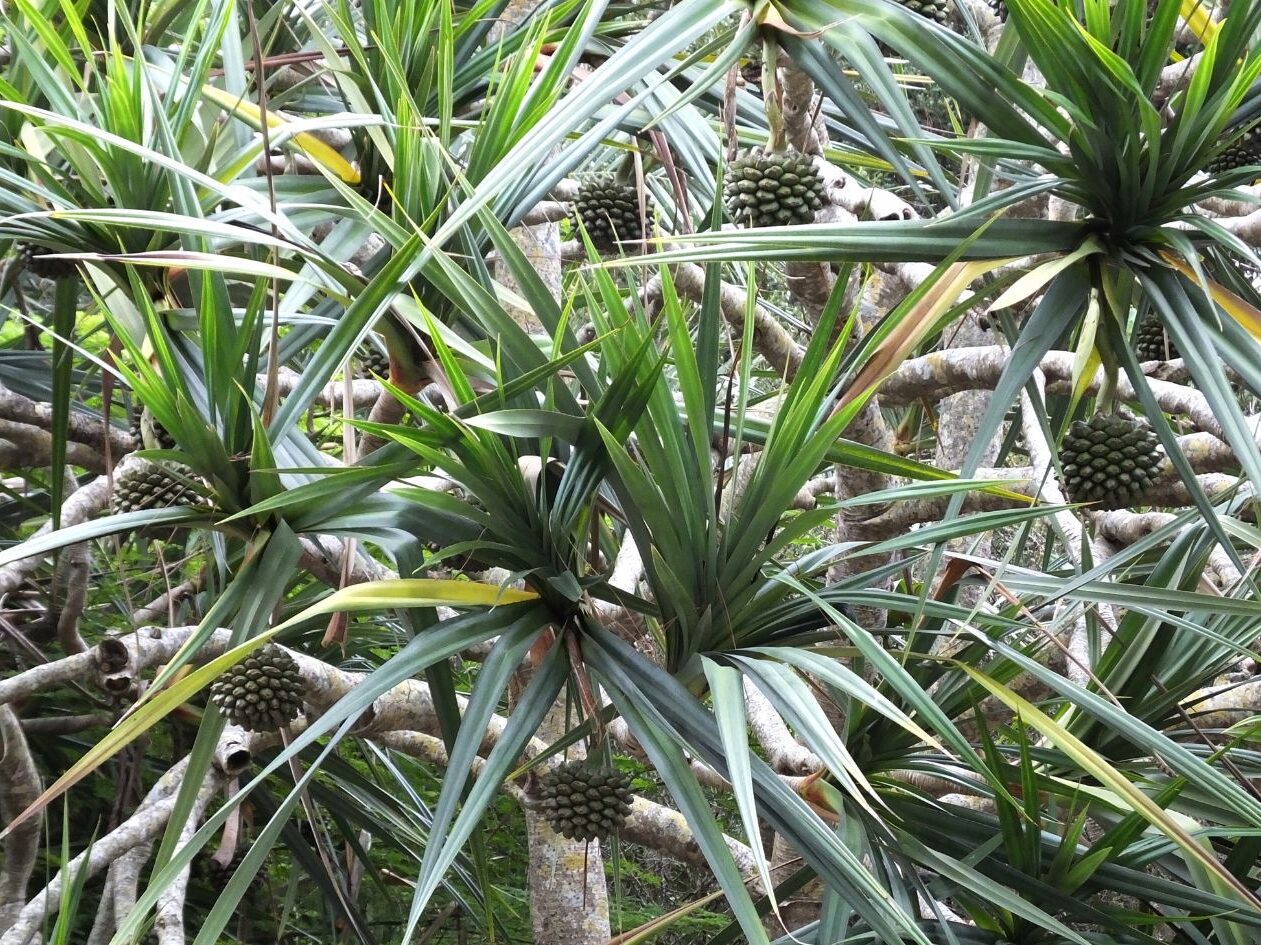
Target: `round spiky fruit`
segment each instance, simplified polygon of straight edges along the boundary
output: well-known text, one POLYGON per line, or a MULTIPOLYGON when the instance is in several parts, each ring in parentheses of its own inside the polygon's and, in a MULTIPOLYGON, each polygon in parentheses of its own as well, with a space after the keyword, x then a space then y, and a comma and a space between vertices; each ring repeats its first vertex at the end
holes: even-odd
POLYGON ((1167 337, 1162 322, 1154 313, 1148 313, 1139 324, 1135 338, 1135 351, 1140 361, 1167 360, 1180 357, 1171 339, 1167 337))
POLYGON ((759 149, 742 152, 732 163, 724 189, 724 198, 728 212, 734 222, 759 227, 810 223, 822 205, 823 182, 811 157, 796 151, 768 152, 759 149))
POLYGON ((357 374, 362 379, 388 378, 390 374, 390 362, 388 352, 370 342, 365 344, 360 348, 357 356, 359 364, 357 374))
MULTIPOLYGON (((604 249, 613 249, 619 241, 629 243, 641 240, 644 234, 638 190, 632 183, 620 181, 613 175, 593 175, 580 182, 574 205, 575 218, 580 221, 596 247, 604 249)), ((648 218, 652 215, 652 198, 645 194, 645 208, 648 218)))
POLYGON ((115 481, 112 505, 113 513, 120 514, 135 511, 168 508, 176 506, 193 504, 196 500, 196 493, 187 485, 191 474, 187 468, 173 464, 164 464, 146 461, 129 463, 115 481))
POLYGON ((1261 126, 1250 129, 1231 144, 1209 164, 1207 170, 1212 174, 1222 173, 1250 165, 1261 165, 1261 126))
POLYGON ((252 731, 275 731, 293 721, 302 710, 304 691, 303 681, 296 662, 285 650, 273 644, 266 644, 217 679, 210 689, 210 700, 222 711, 229 721, 252 731))
POLYGON ((23 243, 17 248, 24 269, 34 275, 43 278, 53 280, 72 278, 77 274, 77 268, 74 262, 69 260, 47 258, 53 252, 28 243, 23 243))
POLYGON ((630 777, 614 768, 590 768, 585 761, 570 761, 557 766, 540 779, 540 800, 538 807, 554 830, 569 839, 590 841, 607 837, 620 829, 630 812, 632 795, 630 777))
POLYGON ((907 9, 945 26, 949 18, 949 5, 948 0, 898 0, 907 9))
POLYGON ((1096 503, 1096 507, 1108 510, 1124 508, 1137 503, 1152 484, 1161 459, 1158 437, 1145 422, 1115 414, 1097 414, 1088 421, 1074 420, 1065 438, 1060 456, 1065 482, 1065 491, 1071 501, 1096 503))

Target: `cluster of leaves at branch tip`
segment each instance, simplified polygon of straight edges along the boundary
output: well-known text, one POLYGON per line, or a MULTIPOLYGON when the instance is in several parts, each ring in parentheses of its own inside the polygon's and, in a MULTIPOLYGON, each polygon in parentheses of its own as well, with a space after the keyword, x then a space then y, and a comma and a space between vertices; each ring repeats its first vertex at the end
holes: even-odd
POLYGON ((823 182, 811 156, 794 151, 770 152, 759 149, 752 149, 741 153, 732 163, 724 187, 724 199, 729 215, 735 223, 756 227, 765 227, 812 223, 815 214, 822 206, 823 182))
POLYGON ((572 840, 594 840, 606 838, 621 829, 630 813, 632 796, 630 777, 617 769, 609 767, 591 768, 584 761, 576 760, 560 764, 540 778, 535 805, 556 832, 572 840))
POLYGON ((1126 508, 1138 503, 1151 486, 1161 459, 1158 437, 1145 422, 1116 414, 1097 414, 1088 421, 1074 421, 1065 437, 1060 456, 1064 474, 1065 490, 1071 501, 1095 503, 1097 507, 1108 510, 1126 508))
POLYGON ((210 699, 224 714, 229 721, 251 731, 264 732, 275 731, 295 720, 302 709, 305 687, 296 661, 283 649, 273 644, 266 644, 226 672, 213 683, 210 692, 210 699))
MULTIPOLYGON (((632 183, 620 180, 613 174, 590 175, 581 181, 574 202, 574 219, 580 221, 596 248, 613 250, 618 242, 636 242, 643 239, 644 231, 638 190, 632 183)), ((646 215, 650 219, 654 210, 651 195, 644 194, 646 215)))

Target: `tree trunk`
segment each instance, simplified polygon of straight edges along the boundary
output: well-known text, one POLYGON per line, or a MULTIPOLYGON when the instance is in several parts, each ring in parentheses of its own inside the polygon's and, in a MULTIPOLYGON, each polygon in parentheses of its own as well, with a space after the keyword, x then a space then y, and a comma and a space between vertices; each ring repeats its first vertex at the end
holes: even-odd
MULTIPOLYGON (((537 945, 603 945, 610 937, 608 898, 601 851, 598 843, 587 844, 567 839, 554 832, 540 814, 527 809, 525 813, 529 856, 529 899, 534 941, 537 945)), ((562 281, 559 224, 552 222, 514 229, 511 235, 555 297, 560 298, 562 281)), ((539 0, 512 0, 504 10, 497 29, 525 21, 539 0)), ((552 735, 540 735, 550 742, 563 729, 564 707, 558 704, 545 723, 542 732, 552 731, 552 735)), ((528 332, 541 327, 534 313, 527 309, 509 309, 515 320, 528 332)), ((495 279, 511 290, 517 287, 507 266, 495 265, 495 279)))

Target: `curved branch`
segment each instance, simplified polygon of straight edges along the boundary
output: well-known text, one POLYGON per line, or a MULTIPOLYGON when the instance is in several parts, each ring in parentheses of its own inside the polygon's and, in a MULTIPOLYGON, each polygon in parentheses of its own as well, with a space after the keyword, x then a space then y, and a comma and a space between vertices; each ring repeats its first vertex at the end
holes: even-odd
MULTIPOLYGON (((772 314, 758 305, 754 311, 753 346, 780 375, 789 381, 795 376, 804 356, 804 350, 772 314)), ((743 287, 723 282, 720 293, 720 305, 723 316, 737 334, 743 333, 747 310, 747 293, 743 287)), ((700 303, 705 289, 705 273, 701 266, 691 263, 684 263, 671 268, 675 287, 681 296, 700 303)), ((646 285, 644 291, 645 301, 651 304, 659 302, 662 296, 662 284, 660 276, 654 276, 646 285)))
MULTIPOLYGON (((191 871, 191 863, 184 867, 158 897, 154 920, 154 925, 159 945, 185 945, 184 907, 186 893, 191 871)), ((179 847, 186 846, 196 831, 208 804, 220 785, 209 779, 197 796, 187 818, 180 829, 179 847)))
MULTIPOLYGON (((905 405, 921 399, 934 400, 964 390, 993 389, 1010 357, 1010 349, 1004 346, 990 346, 949 349, 907 360, 883 382, 878 391, 882 405, 905 405)), ((1185 386, 1150 378, 1148 383, 1162 411, 1187 417, 1199 429, 1223 439, 1221 428, 1211 407, 1200 392, 1185 386)), ((1073 353, 1065 351, 1050 351, 1038 365, 1047 379, 1049 392, 1056 393, 1063 389, 1058 385, 1071 383, 1073 367, 1073 353)), ((1131 402, 1138 398, 1127 377, 1118 378, 1117 397, 1131 402)), ((1101 370, 1089 381, 1088 391, 1097 391, 1104 378, 1101 370)))
MULTIPOLYGON (((948 505, 948 498, 901 501, 882 510, 880 515, 866 521, 867 540, 879 540, 901 534, 914 525, 940 520, 948 505)), ((1144 504, 1164 508, 1181 508, 1195 505, 1190 492, 1166 459, 1160 466, 1155 484, 1144 496, 1144 504)), ((1003 489, 1035 499, 1038 495, 1036 471, 1030 467, 993 467, 977 470, 974 478, 1015 480, 1004 484, 1003 489)), ((987 492, 973 491, 965 496, 963 512, 977 512, 1024 508, 1029 505, 1017 499, 987 492)), ((1239 485, 1239 477, 1208 472, 1197 477, 1198 486, 1210 497, 1239 485)))
MULTIPOLYGON (((71 411, 67 419, 64 433, 68 440, 91 448, 98 454, 103 452, 108 441, 112 455, 117 458, 138 448, 139 444, 130 432, 113 426, 101 418, 79 411, 71 411)), ((54 430, 53 409, 51 405, 31 400, 0 383, 0 419, 18 424, 37 428, 45 432, 54 430)), ((9 438, 6 433, 0 432, 0 437, 9 438)))
MULTIPOLYGON (((9 706, 3 704, 0 708, 0 820, 7 824, 34 802, 41 792, 41 782, 26 740, 15 713, 9 706)), ((41 823, 40 818, 31 818, 11 831, 4 840, 4 860, 0 865, 0 933, 4 932, 15 922, 25 903, 27 886, 34 869, 38 852, 41 823)))
MULTIPOLYGON (((110 484, 109 476, 100 476, 67 497, 61 512, 61 527, 65 528, 82 523, 98 514, 108 504, 110 484)), ((11 593, 37 570, 46 558, 42 555, 35 555, 12 563, 0 569, 0 596, 11 593)), ((115 476, 121 475, 131 463, 143 462, 129 456, 115 468, 115 476)), ((30 537, 41 536, 52 532, 52 524, 50 520, 30 537)))
MULTIPOLYGON (((0 945, 25 945, 36 936, 43 921, 58 906, 65 882, 78 877, 83 870, 89 878, 107 868, 126 852, 142 844, 151 843, 164 828, 174 807, 178 794, 177 789, 187 767, 186 758, 168 771, 155 785, 134 813, 117 828, 100 838, 86 851, 64 866, 44 888, 21 909, 10 927, 0 938, 0 945)), ((207 777, 207 781, 216 781, 221 775, 213 770, 207 777)), ((121 915, 115 908, 115 916, 121 915)))

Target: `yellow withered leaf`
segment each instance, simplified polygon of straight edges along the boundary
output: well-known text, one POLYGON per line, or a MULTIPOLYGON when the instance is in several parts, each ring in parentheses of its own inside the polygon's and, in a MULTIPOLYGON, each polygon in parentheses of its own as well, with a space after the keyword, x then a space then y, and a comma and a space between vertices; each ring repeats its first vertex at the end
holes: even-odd
POLYGON ((1211 5, 1206 3, 1202 0, 1182 0, 1180 10, 1181 16, 1193 33, 1206 45, 1217 34, 1221 27, 1220 23, 1214 21, 1209 12, 1211 5))
POLYGON ((941 315, 955 305, 961 294, 973 280, 1008 263, 1009 259, 956 262, 943 271, 933 286, 906 312, 897 325, 879 345, 860 370, 838 405, 838 410, 864 395, 890 375, 911 353, 922 340, 936 325, 941 315))
MULTIPOLYGON (((359 184, 361 177, 359 171, 336 151, 310 132, 297 132, 291 136, 292 143, 311 160, 329 171, 348 184, 359 184)), ((202 87, 203 96, 249 124, 257 130, 262 128, 262 111, 258 105, 240 98, 220 88, 207 84, 202 87)), ((282 114, 269 109, 266 116, 269 131, 285 131, 291 119, 282 114)))
POLYGON ((1167 251, 1162 251, 1160 255, 1164 261, 1192 281, 1205 285, 1213 301, 1234 320, 1255 338, 1261 341, 1261 311, 1225 287, 1205 275, 1203 284, 1193 269, 1175 255, 1167 251))

